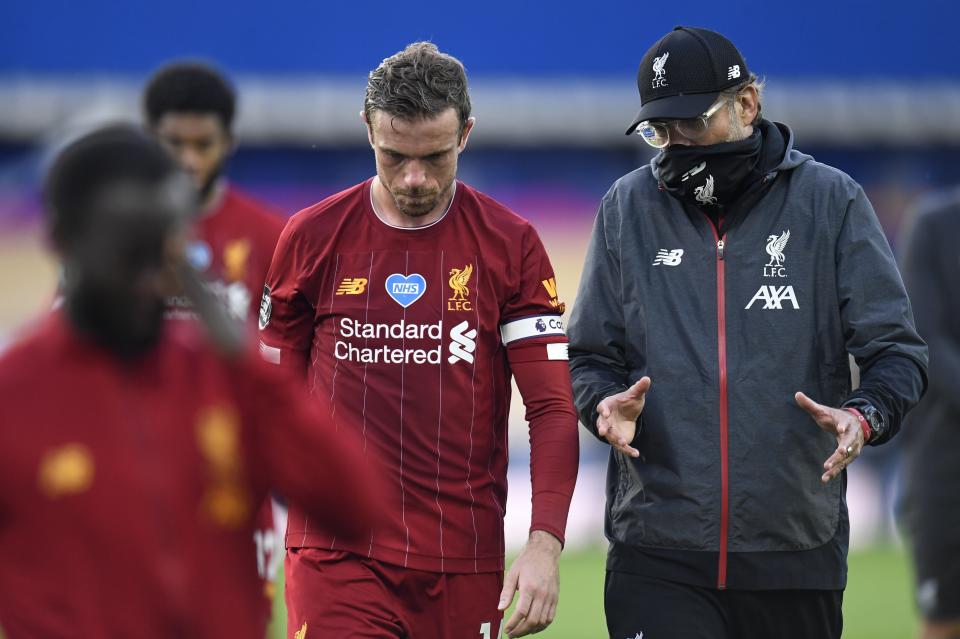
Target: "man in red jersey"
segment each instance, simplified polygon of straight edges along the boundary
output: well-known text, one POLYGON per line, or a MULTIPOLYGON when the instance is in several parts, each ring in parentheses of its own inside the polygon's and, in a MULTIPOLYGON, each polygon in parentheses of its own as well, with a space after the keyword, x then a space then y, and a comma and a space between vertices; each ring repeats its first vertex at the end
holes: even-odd
MULTIPOLYGON (((224 77, 213 68, 199 63, 181 62, 162 67, 149 81, 143 96, 143 107, 149 130, 191 178, 199 192, 201 201, 200 213, 193 222, 187 254, 194 268, 204 274, 214 292, 225 301, 231 312, 239 319, 251 319, 255 317, 263 284, 277 240, 283 228, 283 220, 263 204, 242 193, 223 177, 224 166, 235 145, 232 129, 236 100, 234 92, 224 77)), ((190 310, 177 307, 174 299, 174 313, 190 310)))
MULTIPOLYGON (((64 304, 0 357, 0 626, 8 639, 59 637, 243 637, 262 639, 261 588, 253 561, 247 561, 256 508, 274 487, 345 536, 364 535, 374 520, 378 495, 358 444, 336 434, 323 410, 234 335, 232 355, 223 354, 199 336, 195 322, 163 322, 166 294, 190 275, 182 254, 182 223, 194 211, 193 190, 159 147, 131 127, 109 127, 83 137, 62 151, 50 172, 46 193, 52 240, 65 264, 64 304)), ((196 307, 218 310, 216 302, 196 307)))
POLYGON ((362 116, 376 160, 377 176, 294 215, 281 237, 260 308, 261 350, 266 358, 305 377, 315 397, 332 403, 337 427, 359 433, 369 454, 375 454, 390 485, 386 522, 360 542, 339 536, 322 523, 292 508, 287 533, 286 583, 289 627, 304 636, 454 638, 500 636, 502 613, 519 590, 517 609, 501 630, 514 637, 539 632, 553 621, 558 598, 558 561, 577 470, 578 444, 559 301, 552 268, 533 226, 489 197, 456 180, 457 161, 473 127, 464 66, 429 43, 417 43, 387 59, 370 74, 362 116), (511 373, 523 396, 530 425, 533 516, 529 540, 504 580, 504 517, 511 373))
MULTIPOLYGON (((283 228, 283 220, 263 204, 245 195, 223 177, 224 166, 235 146, 232 128, 236 107, 236 97, 233 89, 220 72, 205 64, 179 61, 163 67, 150 79, 143 96, 143 110, 150 132, 191 178, 200 195, 200 212, 192 222, 187 254, 193 267, 202 273, 211 291, 221 300, 232 315, 254 325, 260 295, 278 237, 283 228)), ((273 582, 282 554, 282 545, 274 525, 274 509, 268 499, 260 509, 254 540, 258 570, 264 581, 264 619, 269 619, 274 589, 273 582)), ((193 314, 188 297, 178 294, 169 297, 169 315, 190 318, 193 314)), ((285 512, 278 505, 276 514, 283 520, 285 512)))

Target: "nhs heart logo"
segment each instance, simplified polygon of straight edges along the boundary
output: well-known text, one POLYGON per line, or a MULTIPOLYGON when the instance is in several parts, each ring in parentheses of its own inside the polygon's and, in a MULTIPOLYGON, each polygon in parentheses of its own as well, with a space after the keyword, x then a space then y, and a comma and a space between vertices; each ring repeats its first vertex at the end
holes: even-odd
POLYGON ((185 250, 187 260, 193 268, 199 271, 205 271, 210 267, 212 260, 212 251, 207 243, 200 241, 193 241, 188 244, 185 250))
POLYGON ((396 273, 387 277, 385 283, 386 289, 391 298, 404 308, 408 307, 422 297, 426 289, 426 283, 425 279, 422 275, 415 273, 408 275, 404 275, 396 273))

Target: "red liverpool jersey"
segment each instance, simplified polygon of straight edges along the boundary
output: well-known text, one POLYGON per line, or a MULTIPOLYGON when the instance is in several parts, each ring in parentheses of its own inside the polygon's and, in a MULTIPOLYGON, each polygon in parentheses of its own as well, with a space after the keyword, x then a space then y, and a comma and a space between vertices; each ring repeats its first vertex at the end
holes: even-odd
MULTIPOLYGON (((251 321, 255 318, 263 286, 278 238, 284 226, 284 220, 260 203, 245 195, 232 186, 227 186, 219 204, 214 210, 201 214, 194 224, 187 250, 189 261, 206 279, 212 292, 220 298, 234 317, 251 321)), ((190 302, 185 298, 170 299, 172 316, 191 315, 190 302)))
POLYGON ((56 311, 32 334, 0 357, 0 624, 7 637, 245 637, 263 639, 262 589, 250 551, 254 512, 272 486, 349 535, 366 534, 372 520, 376 494, 371 491, 360 448, 335 434, 327 416, 300 388, 254 354, 227 362, 196 336, 194 323, 170 322, 159 344, 137 361, 122 361, 78 335, 56 311))
MULTIPOLYGON (((378 218, 371 204, 371 179, 294 215, 281 237, 260 306, 261 351, 268 360, 300 370, 315 395, 332 404, 336 426, 359 433, 369 454, 376 456, 390 487, 387 523, 373 530, 364 543, 339 538, 318 521, 292 509, 287 532, 287 547, 322 547, 348 551, 414 569, 447 572, 486 572, 503 570, 503 530, 508 452, 507 432, 511 374, 508 352, 521 345, 539 344, 540 360, 566 360, 566 343, 552 266, 532 225, 487 196, 458 181, 448 213, 433 225, 412 229, 392 227, 378 218)), ((566 472, 563 487, 534 486, 534 526, 562 538, 569 495, 552 503, 546 491, 573 491, 566 472)), ((576 419, 567 419, 573 442, 560 457, 576 471, 576 419)), ((570 403, 568 390, 560 401, 564 412, 570 403)))

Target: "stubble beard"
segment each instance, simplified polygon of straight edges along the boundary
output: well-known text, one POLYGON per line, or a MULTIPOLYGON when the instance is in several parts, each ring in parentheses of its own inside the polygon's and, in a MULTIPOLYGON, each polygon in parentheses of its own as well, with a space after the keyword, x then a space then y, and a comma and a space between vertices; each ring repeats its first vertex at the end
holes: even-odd
POLYGON ((441 190, 434 192, 430 190, 395 191, 391 192, 395 205, 400 213, 408 217, 417 219, 429 215, 445 204, 445 200, 449 195, 453 183, 452 179, 449 184, 441 190))

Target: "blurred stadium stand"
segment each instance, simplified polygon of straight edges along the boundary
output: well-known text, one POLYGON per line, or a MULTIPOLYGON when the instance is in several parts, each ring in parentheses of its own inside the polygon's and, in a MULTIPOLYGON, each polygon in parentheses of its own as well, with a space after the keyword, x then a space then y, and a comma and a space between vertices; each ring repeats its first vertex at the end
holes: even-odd
MULTIPOLYGON (((512 2, 409 4, 284 1, 269 3, 169 1, 162 3, 95 1, 72 3, 36 0, 0 3, 0 292, 0 336, 7 334, 51 299, 55 268, 40 252, 37 187, 45 152, 66 134, 108 119, 138 119, 139 94, 148 73, 170 59, 199 58, 216 63, 234 79, 240 94, 238 129, 241 147, 228 169, 232 179, 288 214, 373 174, 373 162, 359 118, 367 72, 383 58, 415 40, 430 39, 466 63, 478 125, 462 162, 461 177, 511 206, 537 224, 556 264, 562 296, 573 301, 587 236, 598 202, 611 182, 650 158, 650 150, 637 138, 622 133, 639 106, 635 82, 636 66, 648 46, 677 23, 720 30, 740 47, 751 69, 767 81, 763 114, 793 127, 799 148, 847 172, 865 186, 895 247, 905 211, 920 193, 960 181, 960 73, 955 25, 960 21, 960 3, 941 1, 886 2, 809 0, 802 3, 709 2, 663 3, 614 1, 530 3, 512 2)), ((870 452, 851 477, 851 505, 867 525, 853 527, 863 541, 888 534, 886 495, 878 496, 875 485, 889 485, 896 445, 870 452)), ((584 441, 584 465, 570 539, 595 539, 600 530, 603 448, 584 441)), ((520 540, 525 532, 525 467, 514 464, 509 529, 520 540)), ((522 406, 513 415, 518 429, 522 429, 522 406)))

